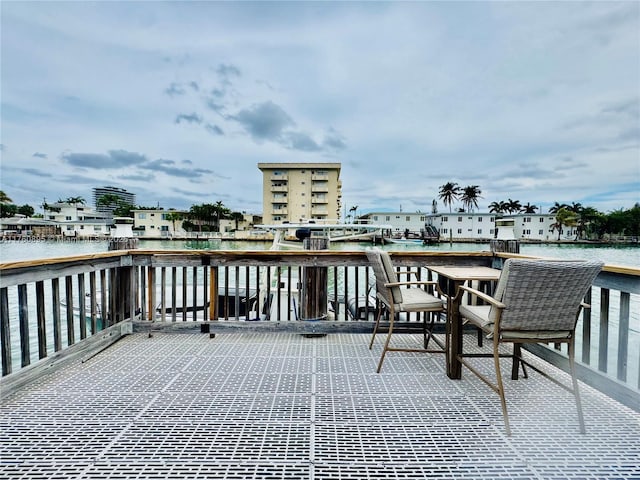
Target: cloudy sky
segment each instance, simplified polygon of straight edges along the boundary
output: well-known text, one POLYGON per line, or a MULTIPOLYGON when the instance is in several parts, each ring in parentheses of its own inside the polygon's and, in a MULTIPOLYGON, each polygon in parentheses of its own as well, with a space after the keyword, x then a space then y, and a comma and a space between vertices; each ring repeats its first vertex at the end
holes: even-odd
POLYGON ((1 188, 19 206, 81 195, 90 202, 92 186, 114 185, 133 191, 140 205, 181 208, 220 201, 233 210, 262 213, 262 177, 258 162, 341 162, 344 207, 358 206, 358 213, 375 210, 429 211, 441 185, 449 181, 481 188, 480 211, 487 211, 490 202, 512 199, 548 208, 555 202, 577 202, 606 211, 631 207, 640 200, 640 2, 413 2, 409 3, 199 2, 1 2, 1 188))

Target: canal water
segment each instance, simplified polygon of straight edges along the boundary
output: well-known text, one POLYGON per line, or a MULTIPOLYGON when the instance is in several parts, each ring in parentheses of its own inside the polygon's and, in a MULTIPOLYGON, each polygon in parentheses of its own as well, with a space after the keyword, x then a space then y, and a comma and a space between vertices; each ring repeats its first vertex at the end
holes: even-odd
MULTIPOLYGON (((599 259, 610 265, 617 265, 640 268, 640 246, 580 244, 562 243, 564 244, 520 244, 520 253, 526 255, 554 258, 585 259, 599 259)), ((87 241, 0 241, 0 262, 41 259, 103 252, 107 251, 108 241, 87 241)), ((271 248, 271 242, 257 241, 197 240, 172 241, 152 240, 139 240, 139 249, 170 250, 264 250, 271 248)), ((489 245, 480 243, 443 243, 425 246, 418 244, 389 244, 381 247, 390 251, 489 251, 489 245)), ((371 246, 371 242, 338 242, 331 245, 332 250, 363 250, 371 246)))

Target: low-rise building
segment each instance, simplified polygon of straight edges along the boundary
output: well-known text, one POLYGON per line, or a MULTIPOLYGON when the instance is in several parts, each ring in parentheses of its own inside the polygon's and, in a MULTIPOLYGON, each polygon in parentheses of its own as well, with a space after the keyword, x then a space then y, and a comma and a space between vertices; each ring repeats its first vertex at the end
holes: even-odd
POLYGON ((60 227, 60 233, 67 237, 83 238, 108 237, 110 234, 110 227, 111 221, 108 215, 96 211, 92 208, 80 203, 75 203, 57 202, 57 203, 45 205, 45 219, 51 221, 56 222, 60 227))

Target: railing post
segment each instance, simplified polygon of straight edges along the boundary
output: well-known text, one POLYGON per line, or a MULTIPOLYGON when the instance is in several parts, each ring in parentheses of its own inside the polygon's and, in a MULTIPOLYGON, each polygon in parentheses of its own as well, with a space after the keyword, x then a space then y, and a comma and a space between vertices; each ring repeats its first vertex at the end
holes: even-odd
POLYGON ((0 291, 0 341, 2 348, 2 376, 9 375, 12 371, 11 342, 10 333, 9 307, 8 296, 8 289, 3 287, 0 291))
MULTIPOLYGON (((327 318, 327 267, 305 267, 303 271, 301 310, 300 315, 302 320, 323 320, 327 318)), ((328 249, 328 239, 324 237, 309 237, 304 239, 304 248, 307 250, 324 250, 328 249)))

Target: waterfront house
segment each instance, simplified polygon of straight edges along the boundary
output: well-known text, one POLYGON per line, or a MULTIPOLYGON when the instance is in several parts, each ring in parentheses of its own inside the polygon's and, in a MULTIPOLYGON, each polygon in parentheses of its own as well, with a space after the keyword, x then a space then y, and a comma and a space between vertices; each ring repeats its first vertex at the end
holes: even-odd
POLYGON ((60 227, 60 233, 67 237, 84 238, 107 237, 110 235, 110 230, 111 220, 110 215, 99 212, 92 208, 80 203, 57 202, 46 207, 45 214, 46 219, 58 223, 60 227))

